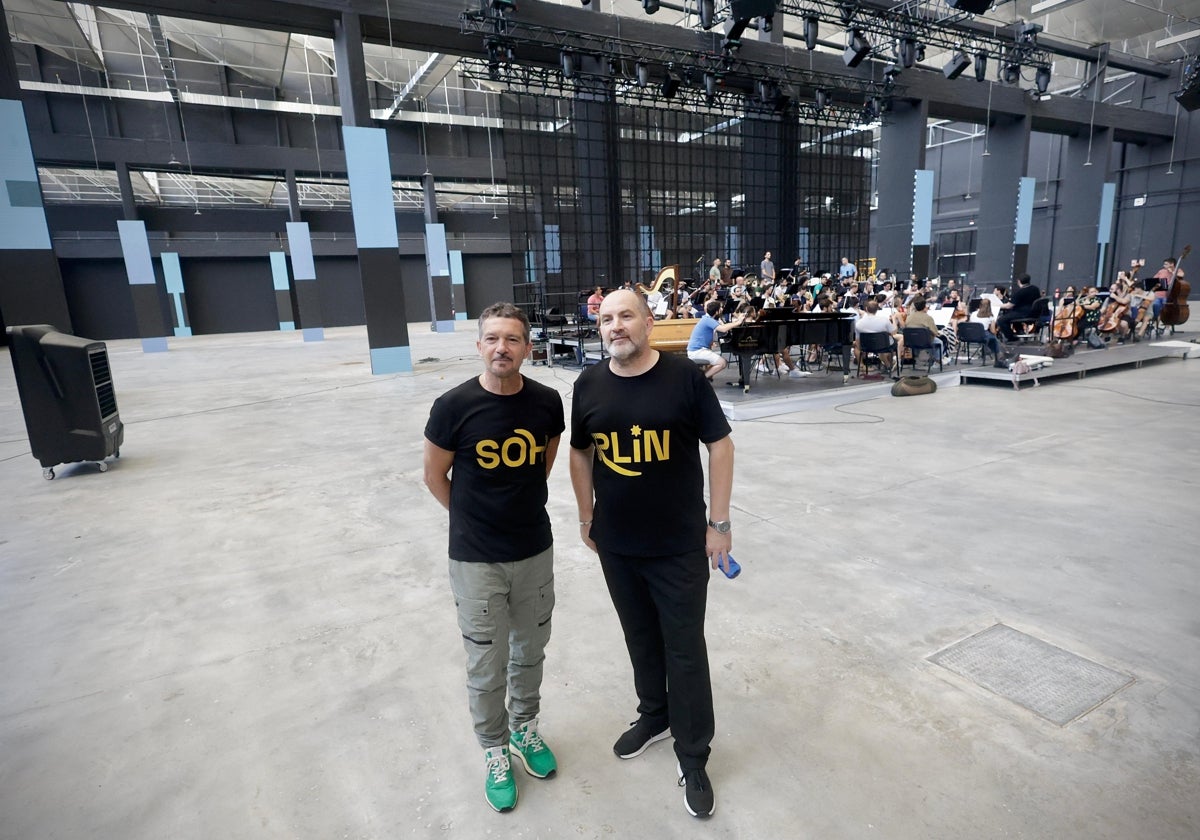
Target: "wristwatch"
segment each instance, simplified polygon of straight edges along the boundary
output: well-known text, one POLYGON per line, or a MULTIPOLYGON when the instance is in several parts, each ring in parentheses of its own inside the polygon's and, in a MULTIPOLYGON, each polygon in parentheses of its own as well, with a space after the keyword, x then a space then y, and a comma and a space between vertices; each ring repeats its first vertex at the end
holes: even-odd
POLYGON ((710 519, 707 524, 720 534, 728 534, 731 530, 731 522, 727 520, 714 521, 710 519))

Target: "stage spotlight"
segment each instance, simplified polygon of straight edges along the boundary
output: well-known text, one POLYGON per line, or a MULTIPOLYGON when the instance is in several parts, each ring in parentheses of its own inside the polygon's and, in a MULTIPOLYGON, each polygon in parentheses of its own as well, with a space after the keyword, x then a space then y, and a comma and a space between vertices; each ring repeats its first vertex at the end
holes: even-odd
POLYGON ((915 38, 906 36, 899 40, 898 49, 898 55, 901 65, 906 69, 912 68, 916 61, 918 43, 915 38))
POLYGON ((947 0, 947 5, 955 10, 971 14, 985 14, 991 7, 995 0, 947 0))
POLYGON ((741 39, 745 29, 749 22, 748 20, 738 20, 730 23, 728 27, 726 36, 722 43, 722 50, 726 52, 735 51, 741 47, 741 39))
POLYGON ((576 63, 574 53, 570 50, 562 50, 560 54, 561 69, 564 78, 571 79, 575 77, 576 73, 576 63))
POLYGON ((704 87, 706 96, 711 100, 716 95, 717 81, 717 75, 711 72, 704 72, 704 87))
POLYGON ((494 10, 502 13, 504 12, 511 11, 515 12, 517 8, 516 0, 490 0, 490 7, 494 10))
POLYGON ((1037 40, 1037 35, 1044 29, 1041 25, 1034 23, 1028 23, 1023 21, 1015 25, 1016 33, 1016 37, 1019 44, 1032 47, 1036 46, 1037 40))
POLYGON ((815 106, 818 112, 822 112, 828 107, 830 100, 830 95, 825 89, 816 89, 814 92, 814 100, 815 106))
POLYGON ((1020 78, 1020 65, 1013 63, 1002 66, 1001 73, 1001 80, 1007 84, 1015 84, 1019 82, 1020 78))
POLYGON ((661 84, 660 91, 664 99, 672 99, 676 94, 681 84, 680 78, 670 69, 668 69, 665 78, 661 84))
POLYGON ((811 51, 816 47, 819 35, 819 18, 811 15, 803 17, 804 35, 804 42, 807 49, 811 51))
POLYGON ((871 45, 860 30, 854 29, 846 31, 847 41, 847 46, 844 51, 843 58, 845 65, 851 68, 857 67, 871 53, 871 45))
POLYGON ((902 71, 895 63, 889 63, 884 69, 883 73, 884 89, 890 92, 895 88, 896 79, 902 71))
POLYGON ((646 14, 654 14, 659 10, 660 6, 659 0, 642 0, 643 9, 646 14))
POLYGON ((715 21, 715 0, 698 0, 699 18, 702 29, 707 30, 711 29, 715 21))
POLYGON ((1035 85, 1039 94, 1045 94, 1048 88, 1051 78, 1051 71, 1049 67, 1039 67, 1036 72, 1035 79, 1035 85))
POLYGON ((944 66, 942 70, 945 77, 950 80, 958 78, 965 70, 971 66, 971 59, 967 57, 964 52, 958 50, 944 66))
POLYGON ((760 31, 765 32, 771 32, 773 28, 773 15, 768 15, 760 18, 760 31))
POLYGON ((986 80, 988 54, 982 51, 976 54, 974 61, 974 69, 976 80, 981 83, 986 80))
POLYGON ((581 5, 586 6, 590 5, 591 0, 581 0, 581 5))
POLYGON ((773 85, 769 80, 761 79, 756 81, 755 86, 758 99, 765 103, 771 101, 773 92, 772 89, 773 85))
POLYGON ((644 88, 648 86, 649 82, 649 70, 647 65, 644 62, 638 61, 635 66, 635 75, 638 86, 644 88))

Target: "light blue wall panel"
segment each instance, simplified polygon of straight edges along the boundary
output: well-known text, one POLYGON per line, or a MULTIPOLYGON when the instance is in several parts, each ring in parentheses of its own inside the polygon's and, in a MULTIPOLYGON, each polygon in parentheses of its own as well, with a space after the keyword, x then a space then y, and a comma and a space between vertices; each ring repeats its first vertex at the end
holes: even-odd
POLYGON ((174 328, 174 334, 178 337, 192 336, 192 330, 186 323, 182 297, 184 290, 180 260, 178 253, 168 252, 161 252, 160 259, 162 264, 166 289, 172 300, 175 311, 177 324, 174 328))
POLYGON ((141 220, 120 220, 117 222, 122 251, 130 285, 155 284, 155 278, 145 225, 141 220))
POLYGON ((450 276, 450 269, 448 256, 445 226, 441 224, 425 224, 426 251, 430 274, 435 277, 450 276))
POLYGON ((1031 177, 1022 177, 1019 184, 1014 242, 1015 245, 1028 245, 1031 241, 1032 218, 1036 180, 1031 177))
POLYGON ((930 170, 915 170, 914 175, 914 190, 912 246, 931 246, 934 191, 934 172, 930 170))
POLYGON ((50 249, 52 245, 43 207, 37 173, 22 105, 19 100, 0 99, 0 249, 50 249))
POLYGON ((290 289, 287 265, 286 254, 281 251, 269 252, 271 265, 273 284, 273 288, 277 291, 287 291, 290 289))
POLYGON ((343 126, 346 161, 357 245, 361 248, 399 248, 393 200, 391 171, 385 130, 378 128, 343 126))
POLYGON ((292 267, 294 279, 298 281, 316 279, 310 232, 308 222, 287 222, 286 226, 289 249, 291 253, 292 267))
POLYGON ((1113 222, 1114 206, 1116 190, 1116 184, 1112 182, 1103 183, 1098 229, 1098 244, 1110 244, 1113 222))

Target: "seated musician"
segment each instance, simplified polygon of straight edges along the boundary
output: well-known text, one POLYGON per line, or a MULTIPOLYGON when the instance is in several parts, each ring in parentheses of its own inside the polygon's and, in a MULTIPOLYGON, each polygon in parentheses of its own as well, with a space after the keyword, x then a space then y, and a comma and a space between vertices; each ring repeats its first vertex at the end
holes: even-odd
POLYGON ((1131 282, 1130 293, 1130 323, 1134 330, 1134 341, 1140 341, 1144 336, 1146 329, 1150 325, 1153 315, 1153 308, 1156 300, 1154 291, 1148 291, 1141 285, 1135 282, 1131 282))
POLYGON ((995 355, 999 356, 999 338, 997 324, 997 319, 992 310, 992 302, 990 297, 984 297, 980 302, 979 307, 970 315, 969 322, 982 324, 984 328, 984 343, 987 349, 995 355))
POLYGON ((919 328, 924 327, 931 335, 933 343, 935 361, 939 361, 943 358, 944 346, 939 334, 939 330, 931 315, 926 310, 926 299, 918 294, 912 301, 912 311, 908 313, 905 323, 905 327, 919 328))
POLYGON ((1120 345, 1124 343, 1132 328, 1132 321, 1130 313, 1132 302, 1131 290, 1132 284, 1128 273, 1124 271, 1119 271, 1116 279, 1109 288, 1108 301, 1101 316, 1099 330, 1110 335, 1115 334, 1120 345))
POLYGON ((587 300, 587 312, 586 316, 588 321, 594 323, 598 320, 598 314, 604 295, 602 286, 596 286, 592 294, 587 300))
POLYGON ((898 353, 903 351, 903 341, 902 336, 897 335, 897 327, 893 320, 880 312, 878 303, 874 298, 867 301, 864 308, 859 311, 859 315, 855 323, 855 329, 856 337, 854 347, 856 360, 861 358, 860 343, 857 336, 866 333, 888 333, 892 339, 889 351, 881 354, 881 360, 890 368, 894 367, 892 352, 898 353))
POLYGON ((1099 295, 1099 289, 1094 286, 1088 286, 1077 302, 1084 312, 1079 327, 1079 337, 1086 339, 1089 330, 1095 329, 1099 324, 1103 302, 1099 295))
MULTIPOLYGON (((958 338, 957 334, 958 324, 968 320, 969 316, 966 302, 959 300, 953 304, 954 308, 949 320, 940 330, 940 334, 946 349, 946 353, 951 356, 956 354, 958 338)), ((947 302, 946 306, 951 305, 947 302)))
POLYGON ((693 329, 688 343, 687 354, 688 358, 696 363, 709 366, 705 374, 710 383, 728 364, 723 356, 711 349, 716 333, 725 333, 734 327, 743 325, 753 310, 747 308, 734 316, 730 322, 722 323, 716 319, 722 308, 722 302, 713 299, 706 304, 705 313, 693 329))
POLYGON ((1153 319, 1157 320, 1160 316, 1161 312, 1167 301, 1171 284, 1174 279, 1184 279, 1185 273, 1181 270, 1177 270, 1177 260, 1173 257, 1168 257, 1163 262, 1163 267, 1152 277, 1156 282, 1151 288, 1155 296, 1152 313, 1153 319))
POLYGON ((1024 274, 1018 278, 1016 290, 1012 294, 1009 301, 1001 306, 1001 311, 998 316, 998 328, 1005 339, 1011 341, 1016 340, 1012 325, 1013 321, 1028 319, 1032 316, 1033 305, 1041 296, 1040 288, 1032 284, 1030 275, 1024 274))

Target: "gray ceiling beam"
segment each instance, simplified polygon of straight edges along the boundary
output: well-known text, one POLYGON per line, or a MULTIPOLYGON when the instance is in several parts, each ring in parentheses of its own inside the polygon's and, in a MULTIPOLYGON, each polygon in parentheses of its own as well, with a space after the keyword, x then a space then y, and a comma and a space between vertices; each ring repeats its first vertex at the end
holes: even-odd
MULTIPOLYGON (((170 15, 333 37, 334 19, 344 11, 358 12, 365 40, 428 51, 484 57, 484 42, 478 33, 464 33, 460 24, 461 5, 439 0, 407 0, 393 4, 385 0, 250 0, 219 4, 212 0, 105 0, 106 5, 170 15)), ((578 6, 553 4, 536 0, 522 0, 512 18, 538 27, 585 34, 590 39, 642 43, 657 49, 693 53, 701 50, 720 54, 723 35, 718 28, 708 32, 636 18, 597 13, 578 6)), ((993 89, 990 112, 1028 117, 1035 130, 1074 134, 1089 131, 1089 125, 1112 128, 1115 136, 1137 143, 1173 137, 1174 121, 1163 113, 1099 104, 1093 122, 1090 102, 1083 107, 1086 113, 1080 118, 1080 100, 1069 97, 1053 97, 1034 102, 1025 92, 998 83, 993 89)), ((947 80, 936 72, 908 71, 901 76, 898 96, 929 101, 930 117, 982 121, 988 113, 978 103, 987 99, 985 87, 970 79, 947 80)), ((881 64, 868 60, 855 69, 846 68, 839 55, 801 50, 767 42, 745 40, 740 51, 745 60, 786 66, 807 65, 815 71, 871 80, 880 77, 881 64)), ((1135 69, 1108 54, 1108 66, 1163 76, 1163 66, 1150 61, 1135 69)), ((1097 50, 1081 51, 1072 45, 1061 44, 1083 60, 1100 60, 1097 50)), ((557 54, 519 57, 556 65, 557 54)), ((983 27, 991 35, 992 27, 969 19, 961 25, 983 27)), ((887 0, 865 0, 883 7, 887 0)), ((1043 47, 1054 49, 1043 37, 1043 47)))
MULTIPOLYGON (((339 149, 322 148, 319 157, 312 149, 199 142, 188 142, 190 169, 197 175, 251 176, 272 173, 280 175, 291 168, 305 178, 321 174, 327 177, 346 177, 345 153, 339 149)), ((96 137, 94 143, 86 136, 52 134, 34 131, 29 134, 36 163, 46 166, 79 166, 81 161, 90 167, 96 159, 102 167, 121 163, 133 169, 150 169, 179 172, 184 171, 179 165, 169 166, 173 148, 171 142, 96 137)), ((391 169, 396 179, 418 181, 426 170, 440 180, 459 180, 483 183, 492 181, 493 166, 496 180, 503 180, 506 175, 503 161, 480 157, 425 156, 417 154, 391 154, 391 169)))

